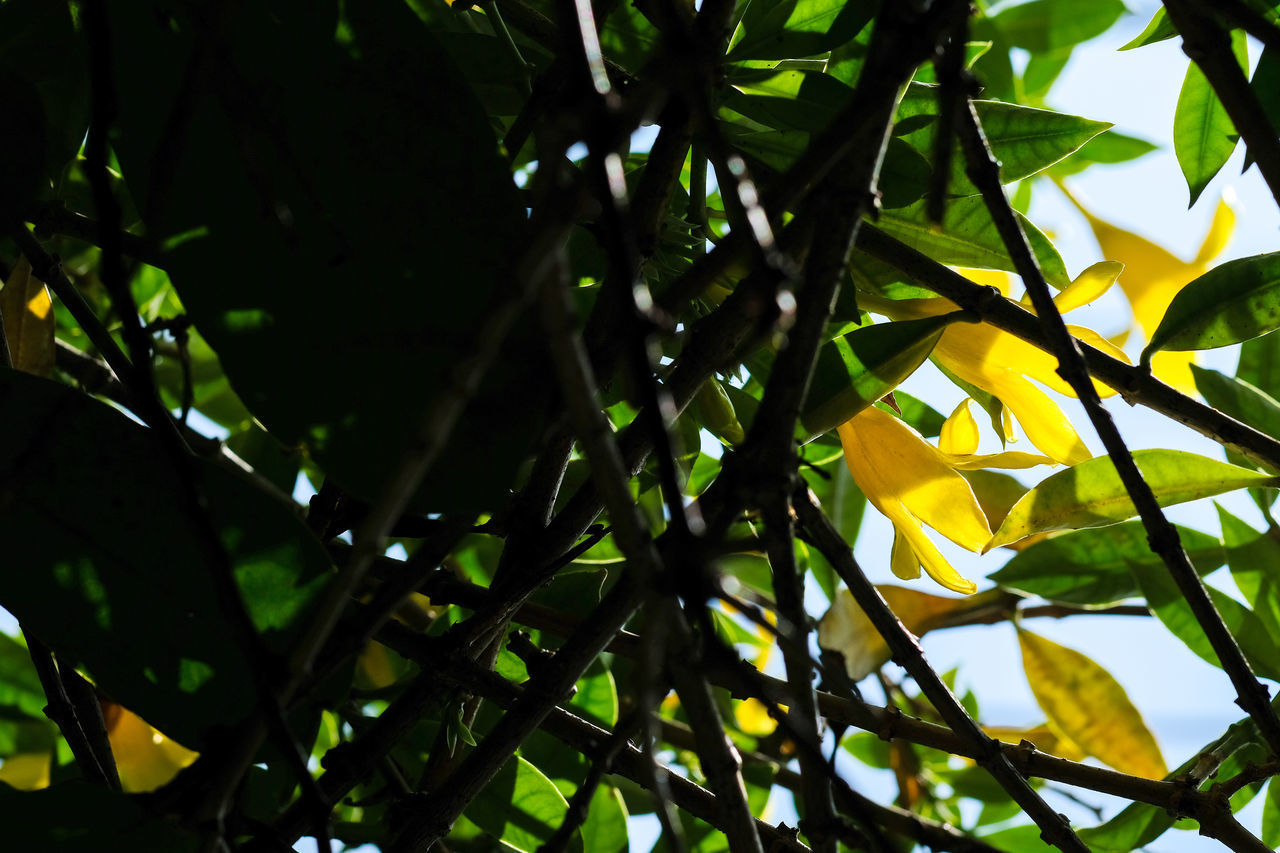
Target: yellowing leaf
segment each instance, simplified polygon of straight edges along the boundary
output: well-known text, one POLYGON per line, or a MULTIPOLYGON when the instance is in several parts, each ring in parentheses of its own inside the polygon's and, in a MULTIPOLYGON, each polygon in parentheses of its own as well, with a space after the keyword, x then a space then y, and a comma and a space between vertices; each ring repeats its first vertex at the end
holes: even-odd
POLYGON ((1086 752, 1119 771, 1152 779, 1164 778, 1167 768, 1156 741, 1122 687, 1106 670, 1085 655, 1020 628, 1018 634, 1026 676, 1037 701, 1053 725, 1086 752))
POLYGON ((103 711, 108 731, 108 737, 116 763, 123 790, 130 793, 154 790, 166 784, 198 757, 198 753, 191 751, 164 735, 128 709, 110 702, 103 702, 103 711))
POLYGON ((44 284, 32 275, 29 262, 23 255, 14 267, 8 280, 0 290, 0 312, 3 316, 4 331, 13 365, 16 369, 44 377, 52 376, 55 360, 55 320, 50 296, 44 284))
POLYGON ((1031 743, 1040 751, 1073 761, 1083 760, 1089 755, 1052 724, 1047 723, 1027 728, 983 726, 983 731, 989 736, 1003 742, 1017 745, 1024 741, 1031 743))
POLYGON ((29 791, 49 787, 51 774, 51 755, 47 753, 22 753, 6 757, 0 767, 0 781, 19 790, 29 791))
MULTIPOLYGON (((820 647, 842 653, 850 679, 857 681, 884 665, 891 658, 888 646, 865 613, 847 589, 841 589, 818 625, 818 640, 820 647)), ((996 590, 965 598, 946 598, 895 585, 877 585, 877 589, 890 608, 908 630, 918 637, 945 624, 957 615, 987 606, 992 599, 1003 594, 996 590)))
MULTIPOLYGON (((1014 542, 1035 533, 1055 530, 1105 526, 1133 517, 1137 513, 1109 457, 1099 457, 1050 476, 1020 499, 1010 511, 984 551, 1014 542)), ((1133 452, 1134 460, 1160 505, 1166 506, 1244 488, 1279 484, 1280 478, 1182 451, 1151 449, 1133 452)))

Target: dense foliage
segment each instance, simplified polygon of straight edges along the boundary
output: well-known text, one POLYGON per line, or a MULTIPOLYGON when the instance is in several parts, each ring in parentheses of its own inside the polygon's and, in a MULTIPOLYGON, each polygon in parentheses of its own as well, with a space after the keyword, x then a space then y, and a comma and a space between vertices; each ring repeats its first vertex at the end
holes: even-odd
MULTIPOLYGON (((1261 678, 1280 682, 1280 530, 1270 514, 1280 477, 1280 255, 1215 262, 1233 226, 1225 202, 1192 261, 1097 217, 1070 193, 1072 175, 1147 155, 1154 146, 1093 119, 1049 110, 1050 90, 1078 44, 1107 32, 1126 11, 1121 0, 893 0, 483 0, 261 0, 257 2, 0 0, 0 538, 0 603, 15 619, 0 641, 0 813, 7 848, 39 851, 288 850, 303 837, 386 850, 619 851, 645 842, 669 851, 1135 850, 1175 827, 1196 829, 1238 852, 1280 844, 1280 720, 1261 678), (1123 687, 1097 662, 1026 627, 1035 616, 1102 619, 1148 613, 1231 681, 1244 718, 1171 767, 1123 687), (915 638, 929 631, 1012 621, 1044 725, 1017 731, 987 727, 976 696, 929 667, 915 638), (1175 450, 1128 450, 1103 397, 1146 407, 1222 443, 1226 461, 1175 450), (1040 192, 1065 194, 1097 237, 1099 263, 1073 271, 1026 213, 1040 192), (1170 525, 1160 507, 1247 489, 1269 525, 1261 531, 1223 509, 1215 531, 1170 525), (1061 319, 1118 284, 1132 310, 1132 329, 1113 339, 1061 319), (869 552, 910 585, 872 585, 852 555, 865 511, 884 514, 896 533, 869 552), (966 397, 949 415, 899 389, 929 359, 966 397), (1046 803, 1048 787, 1127 802, 1106 820, 1046 803), (989 560, 987 579, 964 577, 937 546, 938 535, 989 560), (1194 365, 1194 351, 1244 343, 1235 376, 1194 365), (848 780, 871 767, 893 775, 894 803, 863 795, 848 780), (1260 837, 1234 815, 1266 788, 1260 837), (1079 398, 1090 424, 1063 415, 1062 394, 1079 398)), ((1243 139, 1249 160, 1280 199, 1280 32, 1271 0, 1168 0, 1129 49, 1180 37, 1190 61, 1171 126, 1192 205, 1243 139), (1249 80, 1248 46, 1265 46, 1249 80)))

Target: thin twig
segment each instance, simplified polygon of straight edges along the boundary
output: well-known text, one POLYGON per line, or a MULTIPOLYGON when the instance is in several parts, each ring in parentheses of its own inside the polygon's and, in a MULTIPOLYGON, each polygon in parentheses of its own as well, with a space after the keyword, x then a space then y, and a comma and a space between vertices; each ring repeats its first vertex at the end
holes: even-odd
MULTIPOLYGON (((114 790, 120 790, 120 780, 110 747, 102 748, 106 730, 101 731, 101 739, 91 737, 90 732, 94 727, 94 719, 71 700, 63 675, 50 649, 29 631, 23 630, 29 653, 48 701, 45 711, 46 716, 56 724, 70 748, 77 765, 88 780, 114 790)), ((100 710, 97 715, 97 727, 103 727, 100 710)))

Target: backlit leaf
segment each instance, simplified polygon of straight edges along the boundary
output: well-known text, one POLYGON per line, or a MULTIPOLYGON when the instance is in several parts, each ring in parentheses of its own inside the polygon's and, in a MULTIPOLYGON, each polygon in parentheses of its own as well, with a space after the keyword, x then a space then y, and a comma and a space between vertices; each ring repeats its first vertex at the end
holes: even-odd
POLYGON ((1037 701, 1052 723, 1087 753, 1120 771, 1154 779, 1162 778, 1168 770, 1153 736, 1121 686, 1106 670, 1085 655, 1020 628, 1018 634, 1026 676, 1037 701))
POLYGON ((1205 273, 1181 289, 1173 299, 1142 355, 1143 363, 1149 362, 1152 355, 1159 350, 1183 351, 1216 348, 1256 338, 1280 327, 1280 252, 1242 258, 1227 262, 1205 273))
MULTIPOLYGON (((1234 125, 1208 81, 1195 63, 1191 62, 1188 66, 1175 111, 1173 134, 1175 154, 1190 190, 1190 205, 1194 205, 1207 185, 1231 156, 1239 137, 1234 125)), ((1247 71, 1248 66, 1246 40, 1243 31, 1237 30, 1232 33, 1233 50, 1241 67, 1247 71)))
MULTIPOLYGON (((523 853, 533 853, 549 838, 564 819, 568 804, 556 787, 540 770, 524 758, 517 756, 509 760, 464 812, 465 816, 505 846, 523 853)), ((568 849, 580 853, 583 849, 581 831, 574 834, 568 849)))
MULTIPOLYGON (((1136 510, 1109 457, 1098 457, 1051 475, 1024 496, 1013 508, 986 548, 991 549, 1039 532, 1105 526, 1136 516, 1136 510)), ((1134 461, 1162 507, 1252 486, 1276 485, 1280 478, 1181 451, 1157 449, 1133 451, 1134 461)))
POLYGON ((7 282, 0 289, 0 314, 3 318, 5 336, 14 368, 37 376, 48 377, 52 375, 55 361, 55 320, 51 298, 45 285, 31 274, 29 261, 23 255, 14 267, 7 282))
POLYGON ((1118 49, 1121 50, 1129 50, 1175 37, 1179 34, 1168 17, 1162 5, 1156 11, 1149 23, 1140 34, 1118 49))
POLYGON ((813 55, 825 52, 853 38, 871 18, 875 10, 875 4, 865 0, 750 0, 730 41, 727 57, 731 60, 758 59, 783 59, 813 55))
POLYGON ((1035 52, 1044 52, 1074 45, 1102 34, 1127 11, 1122 0, 1076 0, 1067 4, 1056 0, 1032 0, 1028 2, 1005 6, 991 21, 1011 45, 1035 52))
MULTIPOLYGON (((1005 587, 1051 600, 1080 605, 1108 605, 1139 595, 1139 589, 1130 571, 1130 564, 1161 564, 1161 559, 1150 551, 1145 529, 1138 520, 1095 529, 1068 532, 1037 543, 1018 553, 1000 569, 989 575, 989 579, 1005 587)), ((1213 536, 1178 525, 1177 531, 1185 549, 1200 574, 1206 574, 1221 566, 1226 558, 1222 543, 1213 536)))
MULTIPOLYGON (((1014 266, 981 197, 973 196, 948 201, 941 231, 930 224, 924 201, 900 209, 883 211, 877 221, 877 227, 915 249, 944 264, 1014 272, 1014 266)), ((1046 236, 1033 224, 1019 214, 1020 221, 1043 272, 1050 283, 1061 290, 1071 282, 1060 255, 1046 236)))

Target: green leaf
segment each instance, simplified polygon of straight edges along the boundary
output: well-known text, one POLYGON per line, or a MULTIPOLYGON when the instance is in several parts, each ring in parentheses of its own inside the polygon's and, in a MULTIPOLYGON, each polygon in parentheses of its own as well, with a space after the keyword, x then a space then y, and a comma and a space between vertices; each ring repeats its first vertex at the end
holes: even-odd
MULTIPOLYGON (((1131 569, 1152 611, 1171 632, 1198 656, 1214 666, 1222 666, 1189 605, 1165 567, 1134 563, 1131 569)), ((1212 587, 1206 587, 1217 610, 1253 668, 1260 676, 1280 681, 1280 650, 1257 615, 1233 598, 1212 587)))
POLYGON ((785 59, 816 55, 827 51, 855 37, 874 15, 876 4, 867 0, 750 0, 730 41, 727 58, 733 60, 785 59))
POLYGON ((1280 251, 1229 261, 1205 273, 1180 290, 1170 304, 1142 354, 1142 363, 1147 364, 1155 352, 1163 350, 1185 351, 1215 348, 1256 338, 1280 327, 1280 251))
POLYGON ((801 416, 801 423, 810 439, 832 430, 890 392, 917 369, 929 355, 946 327, 958 318, 954 314, 915 320, 867 325, 827 343, 820 350, 801 416))
POLYGON ((1178 36, 1178 32, 1167 16, 1162 5, 1157 10, 1148 24, 1140 34, 1120 48, 1121 51, 1129 50, 1178 36))
POLYGON ((183 830, 176 821, 153 816, 131 797, 80 781, 68 781, 39 791, 21 792, 0 783, 0 818, 6 827, 6 844, 17 850, 40 851, 44 853, 134 853, 146 850, 162 850, 174 853, 193 853, 200 848, 200 838, 183 830))
MULTIPOLYGON (((547 841, 564 819, 568 804, 553 783, 533 764, 518 756, 508 761, 464 812, 465 816, 505 846, 523 853, 534 853, 540 845, 547 841)), ((568 849, 579 853, 583 850, 582 837, 579 832, 574 834, 568 849)))
MULTIPOLYGON (((1194 205, 1207 185, 1231 156, 1239 137, 1231 120, 1208 81, 1193 61, 1188 66, 1175 111, 1173 134, 1175 154, 1190 191, 1190 206, 1194 205)), ((1246 40, 1243 31, 1237 30, 1232 33, 1233 50, 1240 65, 1247 72, 1248 65, 1246 40)))
POLYGON ((1130 161, 1141 157, 1158 149, 1157 145, 1146 140, 1119 133, 1114 130, 1107 130, 1091 139, 1070 156, 1050 167, 1049 172, 1056 177, 1065 177, 1077 173, 1094 164, 1112 164, 1130 161))
MULTIPOLYGON (((947 206, 942 229, 938 230, 929 222, 925 202, 921 201, 903 209, 883 211, 877 221, 876 226, 915 249, 944 264, 1014 272, 1014 266, 980 195, 949 200, 947 206)), ((1019 219, 1048 282, 1061 290, 1070 280, 1060 255, 1046 236, 1031 222, 1019 214, 1019 219)))
POLYGON ((46 720, 44 711, 47 701, 43 688, 26 647, 7 635, 0 635, 0 707, 8 711, 14 710, 38 720, 46 720))
POLYGON ((1264 844, 1273 849, 1280 847, 1280 783, 1272 783, 1268 786, 1262 814, 1261 839, 1264 844))
MULTIPOLYGON (((1280 128, 1280 53, 1274 47, 1265 47, 1250 81, 1250 88, 1259 101, 1263 114, 1273 129, 1280 128)), ((1246 147, 1244 169, 1247 170, 1254 160, 1251 152, 1246 147)))
MULTIPOLYGON (((1098 457, 1054 474, 1044 480, 1016 504, 984 550, 1011 543, 1038 532, 1106 526, 1133 517, 1136 511, 1109 457, 1098 457)), ((1275 485, 1279 478, 1182 451, 1150 449, 1134 451, 1132 455, 1142 476, 1151 488, 1160 506, 1166 506, 1252 486, 1275 485)))
POLYGON ((1241 378, 1229 377, 1217 371, 1191 364, 1191 368, 1197 390, 1210 405, 1238 420, 1269 435, 1280 435, 1280 401, 1241 378))
POLYGON ((1237 378, 1253 386, 1273 399, 1280 400, 1280 335, 1267 335, 1259 338, 1254 338, 1244 342, 1241 348, 1236 374, 1237 378))
POLYGON ((581 829, 584 850, 593 853, 625 853, 628 848, 628 814, 621 794, 617 788, 601 785, 596 790, 592 798, 587 817, 581 829))
MULTIPOLYGON (((1070 114, 988 100, 977 100, 974 104, 993 152, 1000 163, 1001 182, 1008 184, 1037 173, 1065 158, 1113 125, 1070 114)), ((897 113, 898 131, 912 127, 923 118, 937 114, 937 87, 913 83, 908 88, 897 113)), ((964 157, 957 144, 953 156, 949 192, 954 195, 976 195, 978 191, 966 174, 964 157)), ((929 122, 902 134, 901 138, 926 157, 932 157, 937 122, 929 122)))
POLYGON ((902 420, 910 425, 926 438, 937 438, 945 421, 945 416, 914 396, 900 390, 894 390, 894 399, 898 406, 902 420))
MULTIPOLYGON (((448 53, 404 4, 385 2, 350 7, 344 16, 348 45, 337 44, 313 9, 241 6, 224 21, 239 46, 227 58, 234 110, 210 87, 194 98, 179 74, 155 74, 152 67, 186 68, 198 50, 200 27, 184 4, 170 5, 170 21, 149 6, 118 9, 112 23, 120 106, 118 155, 134 197, 151 199, 157 158, 162 161, 176 103, 185 119, 181 150, 164 189, 165 204, 143 202, 148 234, 166 248, 161 260, 197 328, 212 347, 239 398, 280 442, 304 447, 335 484, 365 500, 377 499, 412 443, 427 408, 455 392, 451 371, 512 283, 512 255, 526 224, 524 205, 499 153, 488 118, 448 53), (396 180, 387 181, 386 164, 395 163, 396 180)), ((503 501, 545 412, 547 365, 538 322, 517 322, 411 506, 418 512, 492 509, 503 501)))
MULTIPOLYGON (((1020 551, 1000 569, 987 576, 994 582, 1008 588, 1054 601, 1080 605, 1108 605, 1139 595, 1139 590, 1130 569, 1130 564, 1163 565, 1161 559, 1150 550, 1145 529, 1139 521, 1130 521, 1101 528, 1069 532, 1040 541, 1020 551)), ((1222 543, 1214 537, 1190 528, 1176 526, 1179 536, 1198 573, 1204 575, 1220 567, 1227 560, 1222 543)))
POLYGON ((1042 53, 1072 46, 1102 34, 1127 10, 1122 0, 1073 0, 1069 3, 1058 0, 1033 0, 1005 7, 991 21, 1009 44, 1036 53, 1042 53))
MULTIPOLYGON (((0 371, 0 407, 8 414, 0 426, 0 479, 19 496, 0 509, 0 536, 9 543, 7 557, 26 570, 0 573, 0 603, 68 662, 84 665, 103 691, 185 746, 201 749, 211 728, 229 725, 249 714, 257 702, 249 666, 240 653, 230 621, 222 612, 210 572, 210 563, 183 509, 183 487, 149 431, 113 409, 71 388, 12 371, 0 371)), ((269 648, 284 652, 302 625, 308 606, 326 582, 331 565, 327 554, 287 502, 260 491, 247 477, 217 465, 193 460, 190 475, 199 483, 254 624, 269 648)))
POLYGON ((587 670, 582 679, 577 682, 577 690, 569 704, 576 708, 586 718, 604 728, 612 728, 617 722, 619 710, 619 698, 613 675, 601 660, 597 659, 587 670))
POLYGON ((1280 545, 1270 534, 1257 531, 1219 506, 1218 511, 1228 563, 1233 579, 1246 601, 1265 626, 1267 634, 1272 637, 1280 637, 1280 545))

